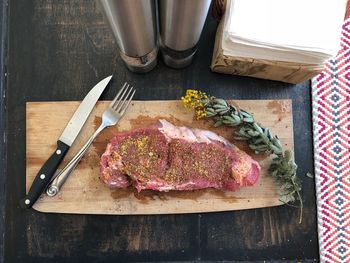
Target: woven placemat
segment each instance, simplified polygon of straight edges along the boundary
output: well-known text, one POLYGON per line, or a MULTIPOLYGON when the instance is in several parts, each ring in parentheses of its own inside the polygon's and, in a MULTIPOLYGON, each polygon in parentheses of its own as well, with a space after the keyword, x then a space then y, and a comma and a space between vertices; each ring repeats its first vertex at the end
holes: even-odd
POLYGON ((321 262, 337 263, 335 262, 350 263, 350 19, 346 19, 343 25, 341 44, 341 48, 338 54, 335 58, 329 60, 325 67, 324 71, 312 80, 313 120, 315 173, 317 200, 318 226, 320 257, 321 262))

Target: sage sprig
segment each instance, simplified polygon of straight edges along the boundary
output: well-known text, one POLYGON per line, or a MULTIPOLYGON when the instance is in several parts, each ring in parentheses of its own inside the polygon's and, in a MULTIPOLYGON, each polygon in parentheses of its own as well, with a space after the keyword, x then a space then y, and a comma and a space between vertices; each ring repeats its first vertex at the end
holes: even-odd
POLYGON ((212 118, 214 121, 214 127, 225 125, 236 128, 234 132, 234 139, 239 140, 244 140, 248 142, 250 148, 257 154, 271 154, 275 155, 269 169, 269 174, 274 177, 279 187, 278 193, 280 197, 280 201, 286 204, 294 206, 293 203, 299 203, 300 213, 300 224, 302 220, 303 204, 301 196, 301 183, 297 175, 297 166, 292 157, 293 153, 288 150, 283 152, 282 145, 278 137, 272 133, 269 129, 255 122, 253 115, 246 111, 234 105, 230 104, 225 100, 209 96, 203 92, 195 90, 186 90, 186 96, 182 97, 185 107, 194 108, 196 117, 198 118, 212 118))
POLYGON ((300 211, 299 223, 303 222, 302 221, 303 203, 301 193, 302 188, 300 179, 297 176, 297 164, 293 160, 292 156, 294 156, 290 150, 285 150, 284 154, 280 154, 275 157, 272 162, 269 168, 269 174, 275 178, 279 186, 278 192, 280 197, 280 201, 288 205, 298 202, 299 203, 300 211))
POLYGON ((234 138, 237 140, 247 140, 251 149, 255 151, 256 154, 263 153, 273 153, 277 155, 282 154, 282 147, 280 141, 278 137, 273 135, 269 129, 265 128, 254 122, 254 118, 251 114, 232 105, 228 104, 228 102, 222 99, 216 99, 215 97, 211 97, 206 100, 204 105, 206 110, 206 117, 213 117, 215 121, 214 127, 215 125, 217 127, 223 124, 234 127, 240 126, 239 130, 235 132, 234 138))

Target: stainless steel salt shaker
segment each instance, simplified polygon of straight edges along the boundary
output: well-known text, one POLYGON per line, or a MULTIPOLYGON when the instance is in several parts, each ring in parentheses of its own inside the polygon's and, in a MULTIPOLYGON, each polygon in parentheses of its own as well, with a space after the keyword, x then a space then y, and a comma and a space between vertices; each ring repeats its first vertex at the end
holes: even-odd
POLYGON ((158 3, 159 7, 160 25, 160 43, 161 51, 165 64, 174 68, 182 68, 188 66, 192 60, 197 48, 196 46, 200 37, 207 15, 212 0, 159 0, 158 3))
POLYGON ((99 0, 104 14, 108 21, 120 50, 120 54, 122 59, 130 71, 141 73, 147 72, 153 69, 157 63, 157 55, 158 51, 157 44, 157 32, 156 9, 154 0, 99 0))

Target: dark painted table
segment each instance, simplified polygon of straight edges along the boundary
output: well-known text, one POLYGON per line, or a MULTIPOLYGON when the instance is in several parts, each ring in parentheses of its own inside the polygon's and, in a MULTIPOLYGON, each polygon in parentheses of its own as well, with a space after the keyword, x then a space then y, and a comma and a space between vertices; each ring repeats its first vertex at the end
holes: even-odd
POLYGON ((0 1, 0 64, 0 139, 0 202, 0 263, 4 262, 3 261, 4 235, 3 236, 4 230, 5 208, 5 138, 5 126, 6 122, 5 109, 6 79, 7 44, 7 10, 6 1, 0 1))
POLYGON ((61 1, 39 0, 11 0, 9 8, 9 56, 7 92, 7 143, 5 251, 5 262, 110 262, 175 260, 179 261, 260 260, 305 259, 318 261, 318 252, 314 180, 305 177, 306 171, 313 171, 310 82, 294 85, 271 81, 212 73, 209 68, 217 23, 212 18, 208 18, 199 45, 199 49, 194 63, 186 69, 176 70, 165 67, 162 61, 150 74, 140 75, 127 72, 120 59, 112 36, 94 0, 67 0, 61 1), (303 184, 305 204, 303 224, 298 224, 298 210, 287 206, 243 211, 180 215, 142 216, 108 216, 56 214, 46 214, 19 208, 18 201, 25 194, 25 105, 26 101, 81 100, 95 82, 112 73, 114 74, 113 82, 101 99, 111 99, 118 87, 126 80, 138 88, 136 100, 178 99, 187 88, 201 89, 219 97, 241 99, 258 99, 289 98, 293 99, 295 154, 303 184))

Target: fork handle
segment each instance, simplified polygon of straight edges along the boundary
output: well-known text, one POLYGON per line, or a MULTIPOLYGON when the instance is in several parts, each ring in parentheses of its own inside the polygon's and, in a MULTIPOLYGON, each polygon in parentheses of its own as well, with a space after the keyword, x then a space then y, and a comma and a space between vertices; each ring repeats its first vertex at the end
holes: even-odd
POLYGON ((86 152, 91 144, 101 131, 106 127, 102 123, 100 126, 88 140, 85 144, 81 149, 72 159, 55 177, 49 185, 46 191, 46 193, 50 196, 55 196, 59 191, 69 176, 71 174, 86 152))

